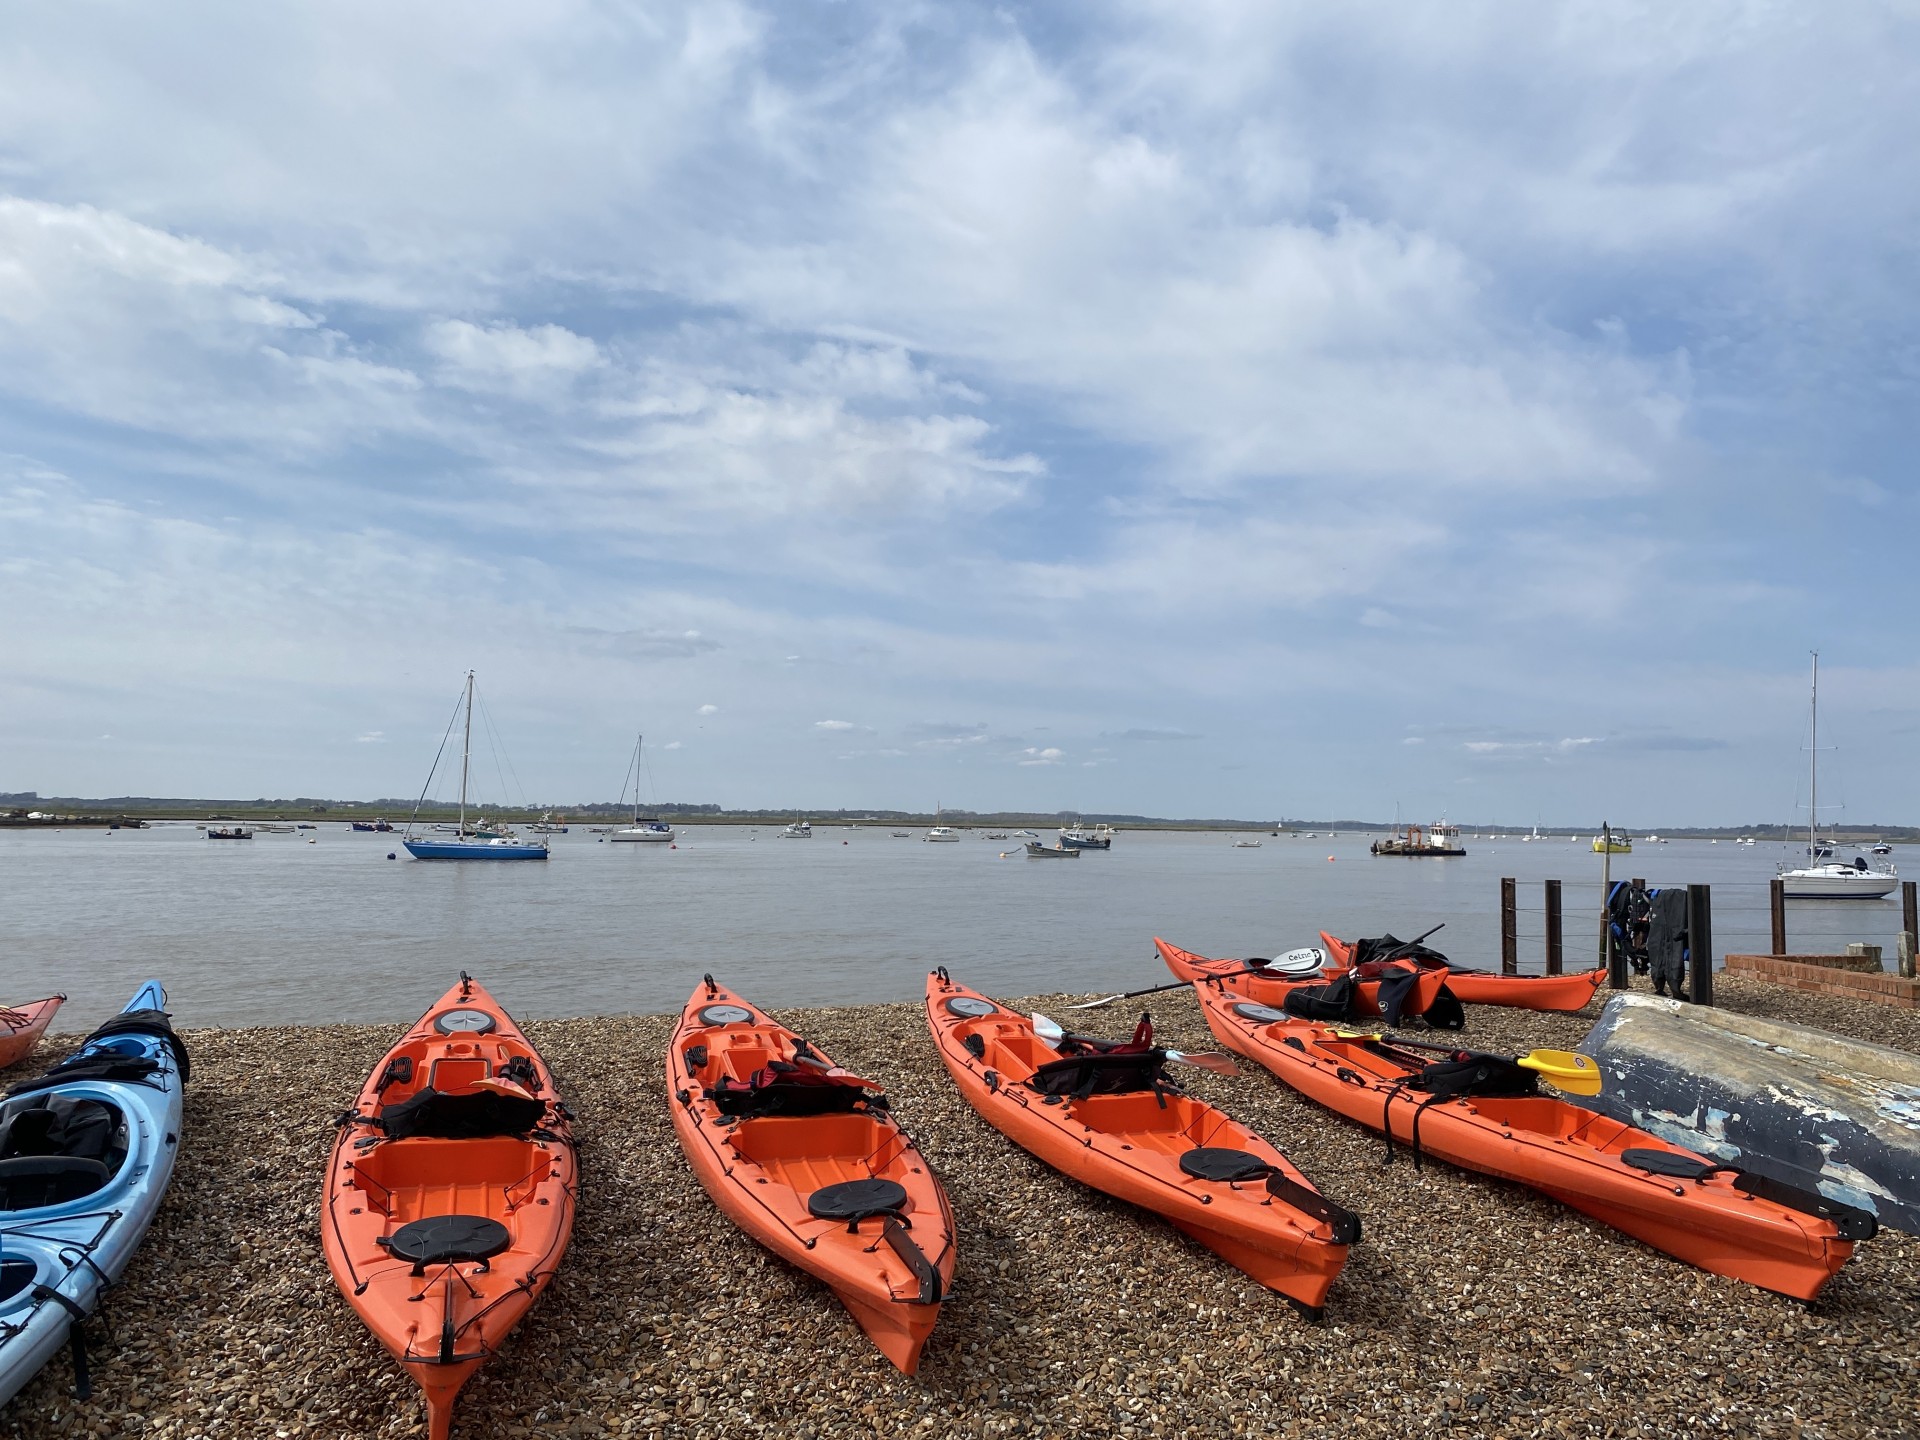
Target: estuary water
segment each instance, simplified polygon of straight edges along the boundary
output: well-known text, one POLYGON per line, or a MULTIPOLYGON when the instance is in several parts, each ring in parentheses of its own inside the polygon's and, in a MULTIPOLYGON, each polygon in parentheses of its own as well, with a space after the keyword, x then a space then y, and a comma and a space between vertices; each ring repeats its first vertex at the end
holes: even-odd
MULTIPOLYGON (((987 993, 1126 990, 1167 978, 1150 944, 1155 934, 1207 955, 1274 954, 1331 933, 1415 935, 1445 921, 1432 943, 1461 962, 1498 966, 1500 876, 1519 878, 1521 969, 1543 968, 1542 879, 1564 881, 1566 968, 1591 967, 1597 951, 1601 861, 1582 841, 1467 838, 1465 858, 1415 861, 1369 857, 1370 835, 1263 837, 1260 848, 1236 848, 1225 833, 1121 832, 1112 850, 1069 861, 1033 860, 978 830, 949 845, 893 837, 887 827, 820 828, 811 840, 781 840, 775 827, 692 827, 676 847, 612 844, 575 826, 544 863, 412 862, 394 835, 357 833, 331 822, 316 831, 212 842, 189 823, 128 830, 0 831, 0 1004, 62 991, 70 996, 56 1029, 90 1029, 149 976, 165 982, 178 1023, 191 1027, 409 1021, 466 969, 524 1018, 676 1010, 708 970, 767 1007, 914 1000, 936 964, 987 993)), ((1612 858, 1614 877, 1713 885, 1715 952, 1768 949, 1767 881, 1784 849, 1677 841, 1612 858)), ((1826 951, 1860 939, 1893 948, 1898 901, 1791 902, 1789 948, 1826 951)))

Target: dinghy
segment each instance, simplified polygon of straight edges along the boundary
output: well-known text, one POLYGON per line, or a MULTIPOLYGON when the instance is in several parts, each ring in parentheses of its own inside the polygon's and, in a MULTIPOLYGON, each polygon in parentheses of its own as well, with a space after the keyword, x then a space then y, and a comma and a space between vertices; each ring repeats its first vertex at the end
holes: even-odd
POLYGON ((1593 1107, 1687 1149, 1871 1213, 1887 1226, 1920 1235, 1920 1056, 1814 1029, 1650 996, 1623 993, 1613 996, 1580 1048, 1598 1062, 1603 1085, 1593 1107))

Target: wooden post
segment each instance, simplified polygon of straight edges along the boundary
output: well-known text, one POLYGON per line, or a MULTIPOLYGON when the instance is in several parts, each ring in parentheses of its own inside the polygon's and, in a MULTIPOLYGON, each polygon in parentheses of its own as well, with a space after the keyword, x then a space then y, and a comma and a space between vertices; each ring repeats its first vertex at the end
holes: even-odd
POLYGON ((1516 880, 1511 877, 1502 877, 1501 884, 1501 955, 1502 975, 1517 975, 1517 909, 1516 880))
POLYGON ((1770 882, 1771 940, 1771 953, 1776 956, 1787 955, 1786 926, 1786 914, 1784 880, 1776 875, 1770 882))
POLYGON ((1559 879, 1547 879, 1544 883, 1546 945, 1545 966, 1547 975, 1560 975, 1563 969, 1562 925, 1562 885, 1559 879))
POLYGON ((1920 951, 1920 905, 1916 899, 1916 881, 1908 880, 1901 883, 1903 926, 1897 946, 1897 972, 1905 978, 1915 978, 1920 965, 1916 958, 1916 951, 1920 951))
POLYGON ((1687 890, 1688 904, 1689 994, 1694 1003, 1709 1006, 1713 1005, 1713 949, 1711 927, 1710 887, 1706 885, 1688 885, 1687 890))

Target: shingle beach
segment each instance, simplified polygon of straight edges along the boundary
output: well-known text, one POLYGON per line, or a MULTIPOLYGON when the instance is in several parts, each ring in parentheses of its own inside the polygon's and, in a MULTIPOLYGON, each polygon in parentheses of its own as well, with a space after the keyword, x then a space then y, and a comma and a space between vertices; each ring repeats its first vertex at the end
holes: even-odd
MULTIPOLYGON (((1251 1065, 1233 1079, 1190 1072, 1189 1086, 1258 1128, 1366 1226, 1318 1326, 1166 1224, 1054 1174, 973 1115, 939 1066, 918 1004, 776 1012, 848 1066, 887 1083, 898 1113, 946 1180, 961 1229, 956 1285, 915 1379, 893 1372, 821 1285, 768 1256, 721 1217, 691 1176, 671 1133, 661 1077, 671 1016, 585 1018, 528 1024, 577 1116, 584 1178, 578 1225, 559 1278, 526 1324, 465 1392, 455 1433, 464 1440, 538 1437, 922 1436, 1618 1435, 1909 1436, 1920 1434, 1920 1239, 1883 1229, 1809 1307, 1695 1270, 1521 1188, 1434 1164, 1386 1163, 1379 1138, 1309 1104, 1251 1065)), ((402 1026, 186 1030, 194 1061, 180 1163, 168 1201, 94 1334, 94 1398, 74 1402, 68 1361, 58 1358, 0 1414, 3 1440, 61 1437, 401 1437, 426 1430, 416 1391, 342 1301, 321 1258, 316 1211, 333 1122, 402 1026)), ((1724 978, 1718 997, 1727 1006, 1920 1052, 1920 1016, 1724 978)), ((1473 1007, 1464 1041, 1489 1049, 1574 1045, 1593 1019, 1473 1007)), ((1168 1043, 1206 1049, 1206 1031, 1189 996, 1154 996, 1155 1021, 1168 1043)), ((1138 1013, 1119 1005, 1087 1022, 1117 1034, 1138 1013)), ((44 1066, 75 1040, 66 1036, 32 1062, 44 1066)))

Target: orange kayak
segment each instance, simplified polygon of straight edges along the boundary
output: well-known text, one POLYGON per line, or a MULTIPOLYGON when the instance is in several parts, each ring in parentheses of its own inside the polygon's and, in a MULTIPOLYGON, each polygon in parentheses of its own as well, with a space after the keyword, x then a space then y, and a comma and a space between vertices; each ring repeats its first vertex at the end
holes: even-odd
MULTIPOLYGON (((1607 978, 1605 967, 1570 974, 1530 976, 1509 975, 1455 964, 1422 946, 1423 953, 1408 959, 1427 973, 1438 973, 1460 1002, 1568 1013, 1582 1010, 1607 978)), ((1329 970, 1348 968, 1356 944, 1321 932, 1321 938, 1329 957, 1329 970)))
POLYGON ((943 968, 930 975, 926 991, 927 1018, 943 1062, 972 1107, 1010 1139, 1063 1173, 1106 1193, 1161 1214, 1174 1226, 1315 1317, 1361 1231, 1358 1218, 1328 1200, 1274 1147, 1218 1109, 1178 1091, 1161 1070, 1167 1052, 1145 1045, 1108 1049, 1069 1036, 1052 1045, 1035 1033, 1033 1021, 951 980, 943 968))
POLYGON ((60 993, 13 1009, 0 1006, 0 1069, 4 1069, 25 1059, 32 1052, 66 997, 60 993))
MULTIPOLYGON (((1336 976, 1327 973, 1302 979, 1245 972, 1248 962, 1236 959, 1214 959, 1181 949, 1156 936, 1154 944, 1174 977, 1188 981, 1212 980, 1247 999, 1281 1009, 1290 997, 1314 987, 1328 985, 1336 976)), ((1383 1004, 1381 986, 1395 983, 1405 987, 1391 1022, 1397 1024, 1401 1016, 1425 1016, 1440 998, 1447 981, 1443 973, 1419 970, 1415 965, 1398 961, 1361 967, 1355 976, 1351 1015, 1357 1018, 1380 1018, 1395 1006, 1391 998, 1383 1004)))
POLYGON ((955 1224, 944 1187, 890 1111, 880 1087, 841 1069, 822 1052, 707 976, 692 994, 667 1049, 666 1081, 675 1133, 696 1175, 722 1211, 747 1234, 784 1259, 826 1283, 890 1362, 913 1375, 951 1283, 957 1253, 955 1224))
POLYGON ((570 1239, 578 1193, 577 1158, 569 1120, 545 1063, 497 1001, 464 974, 378 1064, 340 1128, 327 1173, 322 1222, 323 1247, 335 1280, 353 1308, 425 1393, 431 1440, 448 1440, 456 1395, 470 1376, 491 1357, 549 1284, 570 1239))
POLYGON ((1533 1072, 1492 1056, 1441 1057, 1291 1017, 1210 985, 1194 987, 1211 1029, 1225 1047, 1261 1064, 1302 1094, 1411 1148, 1415 1157, 1434 1155, 1465 1168, 1527 1185, 1681 1260, 1786 1295, 1810 1301, 1876 1227, 1873 1217, 1822 1196, 1714 1163, 1613 1119, 1534 1090, 1533 1072))

